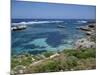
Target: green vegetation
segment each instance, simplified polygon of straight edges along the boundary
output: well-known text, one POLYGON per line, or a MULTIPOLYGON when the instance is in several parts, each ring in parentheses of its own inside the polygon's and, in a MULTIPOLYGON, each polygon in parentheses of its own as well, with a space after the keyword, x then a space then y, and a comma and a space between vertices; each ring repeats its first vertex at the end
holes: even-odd
POLYGON ((11 66, 13 70, 16 66, 20 65, 27 66, 33 62, 35 61, 33 60, 35 60, 33 56, 28 54, 24 54, 26 55, 21 55, 12 57, 11 61, 11 63, 12 61, 11 66))
POLYGON ((96 54, 96 53, 95 49, 91 48, 86 49, 76 50, 65 50, 62 52, 69 56, 74 56, 81 59, 84 59, 92 57, 95 58, 96 54))
POLYGON ((49 57, 55 53, 51 52, 45 52, 42 54, 46 57, 49 57))
POLYGON ((62 52, 59 53, 59 56, 55 57, 51 59, 49 57, 55 53, 50 52, 52 53, 48 52, 47 54, 47 52, 40 55, 44 55, 46 57, 43 59, 37 59, 38 56, 39 58, 41 57, 37 55, 37 57, 32 55, 25 55, 13 57, 11 61, 12 61, 12 62, 11 66, 13 71, 15 71, 18 73, 20 72, 17 72, 18 71, 14 69, 19 65, 22 65, 26 67, 27 68, 22 70, 24 70, 23 73, 33 73, 48 72, 52 72, 61 71, 65 71, 80 70, 84 70, 95 69, 96 67, 96 50, 92 48, 88 48, 90 49, 82 49, 78 50, 72 49, 67 50, 67 49, 62 51, 62 52), (43 60, 43 61, 37 64, 33 65, 30 65, 33 63, 39 61, 39 60, 43 60))
POLYGON ((33 67, 33 66, 28 68, 26 71, 26 73, 31 73, 36 72, 34 73, 44 72, 48 72, 59 71, 57 70, 58 68, 58 63, 57 65, 58 62, 53 61, 55 60, 49 60, 47 61, 46 61, 40 64, 33 67))

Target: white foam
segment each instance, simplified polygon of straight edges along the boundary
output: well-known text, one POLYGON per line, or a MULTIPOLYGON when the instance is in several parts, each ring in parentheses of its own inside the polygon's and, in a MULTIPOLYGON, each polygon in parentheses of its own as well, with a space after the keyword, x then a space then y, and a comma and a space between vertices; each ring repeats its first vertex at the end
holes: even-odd
POLYGON ((84 20, 82 21, 76 21, 79 23, 86 23, 88 22, 84 20))
POLYGON ((24 24, 28 25, 33 24, 37 24, 50 23, 59 23, 64 21, 30 21, 28 22, 22 22, 16 23, 12 23, 12 25, 19 25, 24 24))

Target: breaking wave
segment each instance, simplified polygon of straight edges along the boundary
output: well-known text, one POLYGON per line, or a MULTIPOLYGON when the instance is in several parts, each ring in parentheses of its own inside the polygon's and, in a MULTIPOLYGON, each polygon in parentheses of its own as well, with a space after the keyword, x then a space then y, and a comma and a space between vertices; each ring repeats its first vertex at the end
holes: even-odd
POLYGON ((28 22, 22 22, 16 23, 12 23, 12 25, 23 25, 21 24, 27 25, 34 24, 38 24, 51 23, 60 23, 64 21, 30 21, 28 22))

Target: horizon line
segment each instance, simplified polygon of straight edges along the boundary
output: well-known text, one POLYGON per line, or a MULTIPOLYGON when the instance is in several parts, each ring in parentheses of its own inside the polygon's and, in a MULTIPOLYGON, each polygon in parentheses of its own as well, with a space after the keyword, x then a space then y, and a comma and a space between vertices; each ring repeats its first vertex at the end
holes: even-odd
MULTIPOLYGON (((60 18, 10 18, 13 19, 60 19, 60 18)), ((91 18, 63 18, 65 19, 89 19, 91 18)), ((94 20, 96 19, 95 17, 94 20)), ((62 19, 63 19, 62 17, 61 20, 62 19)))

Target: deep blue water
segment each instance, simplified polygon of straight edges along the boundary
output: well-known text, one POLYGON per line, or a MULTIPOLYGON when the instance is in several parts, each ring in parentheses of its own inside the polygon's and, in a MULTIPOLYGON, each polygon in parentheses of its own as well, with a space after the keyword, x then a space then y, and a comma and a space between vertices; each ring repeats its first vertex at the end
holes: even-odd
MULTIPOLYGON (((84 37, 84 33, 83 33, 79 30, 76 29, 77 27, 87 25, 87 23, 78 22, 83 20, 70 20, 72 19, 66 20, 56 20, 58 19, 53 20, 41 19, 36 20, 30 19, 12 19, 12 25, 10 26, 22 24, 26 24, 27 26, 28 27, 24 30, 20 31, 12 31, 12 54, 19 54, 24 52, 33 51, 35 53, 37 53, 45 51, 53 51, 62 50, 68 48, 73 48, 73 45, 74 41, 75 41, 80 38, 84 37), (58 25, 62 25, 65 27, 63 28, 59 28, 58 25)), ((89 22, 92 20, 86 20, 85 21, 89 22)))

